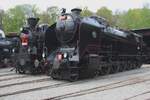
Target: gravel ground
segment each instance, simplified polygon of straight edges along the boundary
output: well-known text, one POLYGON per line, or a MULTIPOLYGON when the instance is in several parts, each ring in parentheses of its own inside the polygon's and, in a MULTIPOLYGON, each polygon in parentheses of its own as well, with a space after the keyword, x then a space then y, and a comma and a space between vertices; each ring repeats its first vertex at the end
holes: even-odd
POLYGON ((9 75, 5 75, 7 76, 0 77, 0 80, 4 80, 13 78, 17 77, 21 77, 26 76, 28 75, 19 75, 15 74, 11 74, 9 75))
MULTIPOLYGON (((145 65, 140 69, 133 70, 105 76, 101 76, 91 79, 82 80, 75 82, 70 82, 53 80, 48 76, 40 75, 36 76, 26 75, 20 75, 16 74, 12 75, 6 75, 8 69, 6 69, 2 71, 0 71, 0 75, 1 75, 5 74, 1 77, 0 78, 0 89, 0 100, 35 100, 50 99, 77 100, 141 100, 150 99, 150 69, 149 65, 145 65), (20 78, 13 78, 15 77, 22 77, 20 78), (2 79, 7 79, 3 81, 2 79), (9 79, 10 77, 10 80, 6 80, 9 79), (25 77, 22 76, 27 76, 25 77)), ((9 70, 8 73, 10 73, 9 70)))
MULTIPOLYGON (((5 72, 0 72, 0 76, 11 74, 15 74, 15 72, 13 71, 7 71, 5 72)), ((1 69, 0 68, 0 70, 1 70, 1 69)))
MULTIPOLYGON (((5 72, 13 72, 9 70, 13 69, 13 68, 2 68, 0 69, 0 73, 5 73, 5 72)), ((14 73, 14 72, 13 73, 14 73)))
POLYGON ((8 85, 13 84, 26 82, 36 80, 44 79, 48 79, 50 77, 44 76, 28 76, 30 77, 19 78, 11 80, 4 81, 0 81, 0 86, 8 85))
MULTIPOLYGON (((127 86, 122 87, 109 90, 107 90, 99 92, 88 94, 76 97, 66 98, 68 99, 62 99, 65 100, 111 100, 109 99, 114 100, 135 100, 139 99, 140 100, 144 100, 149 98, 150 100, 150 95, 147 94, 146 97, 144 96, 132 97, 141 93, 146 93, 144 92, 150 91, 150 84, 149 84, 148 85, 146 81, 145 83, 141 83, 127 86)), ((150 81, 148 81, 148 83, 150 83, 150 81)))

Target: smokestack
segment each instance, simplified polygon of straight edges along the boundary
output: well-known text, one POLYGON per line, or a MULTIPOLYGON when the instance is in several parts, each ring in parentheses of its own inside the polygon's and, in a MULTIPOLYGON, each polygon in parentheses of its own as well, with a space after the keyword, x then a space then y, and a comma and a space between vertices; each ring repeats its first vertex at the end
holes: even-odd
POLYGON ((35 28, 35 27, 37 24, 39 20, 39 18, 36 18, 32 17, 27 19, 28 24, 31 28, 35 28))
POLYGON ((80 14, 82 10, 79 8, 75 8, 71 10, 72 13, 76 15, 80 15, 80 14))

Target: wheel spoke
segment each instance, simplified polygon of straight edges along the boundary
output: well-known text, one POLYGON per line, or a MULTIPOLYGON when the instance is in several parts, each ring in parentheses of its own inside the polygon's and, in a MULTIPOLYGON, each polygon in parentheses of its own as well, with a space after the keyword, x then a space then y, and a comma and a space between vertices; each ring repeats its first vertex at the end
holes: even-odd
POLYGON ((73 82, 78 80, 79 78, 79 76, 77 75, 73 75, 75 76, 70 76, 70 77, 69 81, 73 82))
POLYGON ((105 75, 110 74, 111 70, 111 67, 109 66, 105 66, 101 68, 100 73, 101 75, 105 75))
POLYGON ((125 67, 121 64, 120 63, 119 72, 122 72, 124 68, 122 67, 125 67))
POLYGON ((119 71, 119 67, 116 63, 115 65, 112 65, 111 71, 112 75, 113 73, 117 73, 119 71))

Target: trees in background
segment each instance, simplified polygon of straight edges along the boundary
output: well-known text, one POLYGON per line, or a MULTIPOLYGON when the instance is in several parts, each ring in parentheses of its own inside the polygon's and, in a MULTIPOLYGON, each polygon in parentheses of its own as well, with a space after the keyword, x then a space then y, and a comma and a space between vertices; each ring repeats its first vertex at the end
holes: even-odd
POLYGON ((59 12, 59 8, 55 6, 54 6, 47 8, 47 12, 50 18, 49 22, 50 21, 49 25, 50 24, 51 24, 55 23, 58 17, 59 12))
POLYGON ((4 12, 1 8, 0 11, 0 29, 4 28, 2 26, 3 22, 4 12))
POLYGON ((150 9, 146 7, 145 9, 145 7, 141 9, 131 9, 126 12, 123 13, 119 15, 119 19, 117 20, 119 20, 117 24, 119 24, 117 25, 123 28, 134 29, 142 28, 146 28, 150 27, 150 9))
POLYGON ((16 6, 16 7, 11 9, 4 13, 6 14, 4 16, 6 17, 3 17, 3 27, 6 32, 11 31, 15 31, 13 32, 18 31, 19 31, 20 27, 21 26, 22 26, 25 20, 25 14, 21 6, 16 6))
POLYGON ((28 5, 24 4, 26 5, 17 5, 16 7, 12 8, 5 12, 4 11, 3 23, 3 27, 6 32, 19 32, 20 28, 24 25, 25 22, 26 24, 26 18, 30 16, 36 16, 37 14, 37 9, 39 8, 37 8, 33 5, 34 6, 28 5))
POLYGON ((81 13, 81 16, 85 16, 85 17, 93 15, 93 12, 88 9, 88 7, 87 7, 83 8, 83 9, 81 13))
POLYGON ((98 9, 96 13, 96 15, 100 16, 106 19, 109 23, 111 26, 113 23, 113 16, 112 11, 105 7, 101 7, 103 8, 98 9))
MULTIPOLYGON (((3 26, 3 30, 4 29, 6 33, 11 31, 19 32, 21 26, 22 27, 26 22, 26 18, 30 17, 31 16, 35 16, 40 18, 40 23, 46 23, 50 25, 54 23, 57 19, 60 12, 58 7, 54 6, 47 8, 47 10, 43 12, 40 12, 38 8, 34 5, 18 5, 6 11, 0 11, 0 21, 3 26)), ((148 4, 147 4, 142 7, 144 8, 132 9, 127 10, 129 11, 124 11, 120 12, 120 11, 113 12, 109 9, 106 7, 102 7, 96 11, 96 13, 93 12, 88 9, 88 7, 83 8, 82 12, 81 13, 82 16, 86 16, 97 15, 103 17, 108 21, 111 26, 116 26, 127 29, 132 29, 145 28, 150 27, 150 8, 148 4)))

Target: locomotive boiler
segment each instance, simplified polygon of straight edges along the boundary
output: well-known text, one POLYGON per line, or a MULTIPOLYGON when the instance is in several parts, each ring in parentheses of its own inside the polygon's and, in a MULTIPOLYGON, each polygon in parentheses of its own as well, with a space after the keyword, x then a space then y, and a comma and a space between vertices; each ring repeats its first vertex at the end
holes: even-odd
POLYGON ((81 17, 80 15, 81 9, 76 8, 71 10, 71 13, 62 12, 55 26, 55 32, 57 40, 61 43, 56 53, 56 55, 54 59, 53 65, 50 70, 50 74, 52 78, 57 79, 65 79, 71 81, 75 81, 81 78, 94 77, 94 76, 107 74, 114 73, 137 68, 140 68, 142 64, 143 63, 141 59, 143 59, 142 56, 143 44, 142 37, 139 35, 135 33, 128 31, 116 29, 108 25, 107 21, 103 18, 97 16, 81 17))
POLYGON ((47 55, 47 47, 45 45, 45 32, 48 27, 48 25, 46 25, 38 26, 37 24, 39 20, 39 18, 32 17, 27 19, 28 25, 22 28, 20 34, 20 41, 21 39, 19 53, 16 53, 16 72, 23 73, 32 73, 30 74, 42 73, 46 71, 47 69, 47 63, 46 59, 47 55))

